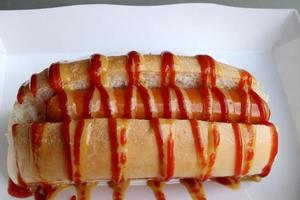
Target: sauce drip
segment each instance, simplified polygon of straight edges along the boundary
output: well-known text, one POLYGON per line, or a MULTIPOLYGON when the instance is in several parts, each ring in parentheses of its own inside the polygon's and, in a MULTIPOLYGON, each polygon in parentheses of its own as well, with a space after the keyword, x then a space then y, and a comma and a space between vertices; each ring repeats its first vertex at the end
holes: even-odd
POLYGON ((260 114, 261 121, 262 123, 266 123, 267 122, 269 117, 266 112, 265 107, 263 104, 263 102, 261 98, 259 96, 254 90, 250 90, 249 93, 249 94, 255 101, 257 103, 260 114))
MULTIPOLYGON (((88 70, 89 77, 90 81, 90 85, 93 87, 95 87, 99 90, 101 99, 101 104, 102 104, 105 115, 105 117, 112 117, 112 112, 110 107, 110 103, 109 96, 107 91, 103 85, 101 79, 101 66, 102 68, 101 59, 101 55, 97 54, 95 54, 91 56, 90 63, 88 70)), ((88 109, 90 108, 85 108, 85 110, 88 109)))
POLYGON ((31 126, 31 136, 32 150, 34 162, 37 170, 39 172, 38 160, 38 156, 39 148, 41 147, 42 143, 42 139, 44 131, 44 125, 46 124, 33 122, 31 126))
POLYGON ((18 103, 22 104, 24 101, 25 94, 24 89, 25 86, 23 84, 19 89, 17 95, 17 99, 18 103))
POLYGON ((47 184, 41 184, 43 185, 39 185, 34 193, 34 199, 37 200, 54 200, 54 198, 55 198, 57 194, 62 188, 55 187, 47 184))
POLYGON ((219 145, 220 139, 219 133, 216 126, 212 122, 209 126, 209 130, 211 131, 211 134, 209 134, 208 143, 209 141, 209 155, 208 162, 207 171, 203 179, 204 180, 205 180, 209 178, 213 169, 213 167, 215 162, 217 151, 217 149, 219 145))
POLYGON ((37 74, 33 74, 31 77, 30 86, 30 90, 34 98, 35 96, 36 98, 37 89, 38 79, 37 78, 37 74))
MULTIPOLYGON (((90 200, 91 198, 91 192, 92 188, 96 185, 95 184, 91 184, 83 183, 81 184, 77 184, 75 187, 77 195, 77 199, 80 200, 90 200)), ((76 196, 75 199, 76 200, 76 196)))
POLYGON ((171 104, 170 106, 171 101, 170 96, 170 88, 166 86, 162 86, 161 89, 161 93, 163 101, 163 108, 164 114, 164 118, 170 118, 172 117, 171 104))
POLYGON ((114 184, 113 182, 109 182, 109 186, 113 189, 113 200, 123 200, 125 196, 126 191, 128 188, 130 183, 128 179, 127 181, 124 181, 119 184, 114 184))
POLYGON ((62 119, 65 120, 71 120, 71 119, 68 109, 68 103, 67 96, 65 92, 66 91, 61 90, 63 91, 58 91, 57 94, 59 100, 59 104, 61 109, 62 115, 62 119))
POLYGON ((148 119, 152 118, 152 114, 150 106, 150 97, 148 91, 144 86, 140 85, 137 86, 138 91, 141 96, 144 106, 145 114, 146 119, 148 119))
POLYGON ((151 189, 153 192, 155 196, 156 200, 166 200, 165 195, 163 191, 164 185, 165 187, 165 182, 160 181, 156 180, 149 180, 148 179, 147 184, 151 189))
POLYGON ((172 86, 172 87, 175 92, 177 98, 179 110, 180 111, 181 119, 187 119, 189 118, 186 110, 184 99, 184 97, 181 90, 175 85, 172 86))
POLYGON ((108 118, 109 136, 110 141, 111 157, 111 161, 112 179, 113 183, 117 184, 121 182, 122 181, 121 178, 120 168, 119 161, 118 149, 117 130, 117 122, 115 118, 108 118))
POLYGON ((75 131, 74 140, 73 150, 74 160, 74 175, 73 175, 75 183, 78 184, 81 182, 80 179, 81 176, 80 171, 80 153, 81 139, 84 129, 85 123, 84 119, 82 119, 78 121, 77 124, 75 131))
POLYGON ((211 102, 212 104, 211 97, 209 91, 210 90, 206 87, 201 87, 199 90, 200 94, 202 98, 203 104, 202 103, 203 107, 203 117, 202 115, 203 120, 207 120, 206 121, 211 119, 211 102))
POLYGON ((70 200, 76 200, 77 199, 75 195, 72 195, 70 198, 70 200))
POLYGON ((126 89, 125 96, 124 111, 124 116, 125 118, 129 118, 129 120, 132 116, 132 99, 134 87, 132 85, 128 85, 126 89))
POLYGON ((198 55, 196 57, 201 68, 201 71, 199 81, 200 89, 200 93, 203 99, 203 110, 205 114, 204 115, 204 120, 210 120, 210 109, 212 98, 209 94, 208 87, 212 87, 211 91, 217 98, 220 104, 221 110, 221 120, 224 122, 228 122, 229 118, 228 103, 226 102, 226 98, 224 94, 221 89, 218 88, 216 84, 216 77, 215 62, 213 58, 207 55, 198 55))
POLYGON ((269 174, 273 163, 277 154, 278 150, 278 134, 276 128, 272 123, 269 122, 265 124, 269 126, 272 139, 271 147, 269 160, 267 164, 263 169, 261 174, 260 175, 261 177, 265 177, 269 174))
POLYGON ((249 111, 248 107, 250 103, 249 100, 250 102, 250 100, 246 91, 242 89, 238 89, 238 90, 240 97, 240 102, 241 102, 240 106, 241 112, 239 121, 241 122, 248 123, 249 123, 249 111))
POLYGON ((190 194, 192 199, 195 200, 206 200, 205 193, 202 182, 200 180, 192 178, 187 178, 185 179, 180 179, 180 183, 185 186, 188 191, 190 194))
POLYGON ((11 196, 19 198, 26 198, 32 196, 32 192, 31 192, 30 188, 15 184, 9 177, 8 186, 8 192, 11 196))
POLYGON ((213 58, 207 55, 198 55, 196 57, 201 68, 201 73, 200 73, 201 81, 199 84, 200 86, 205 87, 212 86, 210 87, 215 87, 216 85, 216 81, 215 66, 215 62, 213 58))
POLYGON ((236 148, 235 153, 236 151, 235 160, 235 164, 234 173, 235 177, 239 177, 241 174, 242 169, 243 153, 243 143, 239 126, 237 123, 232 123, 232 126, 234 134, 236 148))
POLYGON ((50 66, 49 70, 48 79, 48 83, 50 86, 55 92, 60 91, 63 89, 62 84, 62 82, 60 74, 60 64, 58 63, 54 63, 50 66))
POLYGON ((120 178, 123 183, 124 181, 124 172, 126 168, 127 158, 127 151, 126 147, 127 141, 127 135, 126 128, 122 128, 120 132, 119 143, 120 153, 119 157, 120 167, 120 174, 121 178, 120 178))
POLYGON ((245 162, 243 170, 242 175, 246 175, 249 171, 250 168, 254 157, 255 139, 255 134, 253 128, 254 127, 249 124, 245 125, 247 126, 248 136, 248 140, 246 148, 245 158, 245 162))
POLYGON ((252 88, 252 79, 253 79, 251 74, 248 72, 244 70, 240 70, 240 74, 239 89, 244 90, 251 90, 252 88))
POLYGON ((163 52, 161 55, 161 63, 162 61, 161 70, 161 86, 174 85, 175 85, 175 76, 174 63, 173 54, 170 52, 163 52), (169 85, 167 82, 167 76, 169 79, 169 85))
MULTIPOLYGON (((16 163, 17 172, 17 176, 18 184, 16 184, 10 179, 9 178, 8 193, 15 197, 24 196, 24 197, 29 195, 30 197, 29 193, 31 193, 30 189, 26 183, 23 179, 21 175, 18 160, 18 155, 17 151, 15 151, 16 163)), ((12 133, 14 146, 16 146, 16 139, 15 139, 17 132, 17 128, 18 124, 14 124, 13 126, 12 124, 12 133)))
MULTIPOLYGON (((248 72, 244 70, 240 70, 240 77, 239 86, 239 90, 242 90, 249 91, 249 95, 253 98, 257 105, 260 113, 261 122, 264 123, 266 123, 267 122, 269 118, 269 114, 266 112, 263 100, 260 97, 252 88, 252 83, 253 79, 252 75, 248 72)), ((247 111, 247 107, 248 107, 246 95, 241 92, 241 100, 243 100, 241 103, 241 119, 246 121, 247 111)))
POLYGON ((174 56, 172 53, 168 52, 163 52, 161 56, 162 60, 161 73, 161 80, 162 94, 164 105, 164 109, 165 117, 167 118, 171 118, 171 114, 172 114, 170 106, 170 100, 171 102, 169 88, 165 88, 168 87, 172 88, 176 95, 177 100, 180 113, 181 117, 181 119, 187 119, 189 118, 186 110, 186 107, 183 94, 179 87, 176 84, 176 79, 175 75, 176 75, 174 67, 174 56), (167 77, 169 77, 169 83, 167 83, 167 77))
POLYGON ((160 125, 159 119, 157 118, 153 118, 151 119, 150 120, 151 126, 155 135, 156 140, 158 148, 159 157, 160 163, 160 171, 163 181, 167 181, 171 179, 173 175, 174 171, 174 151, 173 153, 174 148, 174 144, 172 136, 172 133, 170 133, 167 143, 166 154, 165 156, 164 151, 164 144, 162 136, 162 131, 160 125), (165 158, 166 155, 166 160, 165 158))
POLYGON ((215 87, 214 86, 211 90, 215 95, 219 101, 220 103, 222 119, 223 122, 228 122, 229 119, 228 104, 226 101, 225 95, 224 94, 219 88, 215 87))
POLYGON ((216 177, 218 178, 213 178, 212 181, 214 181, 231 189, 238 190, 236 189, 240 189, 240 178, 232 177, 216 177))
POLYGON ((128 53, 128 56, 126 65, 126 69, 128 77, 128 83, 127 90, 125 96, 125 100, 124 113, 126 118, 131 118, 132 97, 134 87, 136 87, 140 95, 144 105, 145 116, 147 120, 148 119, 152 118, 152 115, 150 103, 150 97, 148 91, 140 82, 139 77, 140 60, 140 56, 136 51, 132 51, 128 53))
MULTIPOLYGON (((206 163, 204 155, 204 146, 203 144, 201 135, 200 130, 198 126, 198 121, 195 119, 190 119, 190 123, 194 140, 197 156, 198 161, 200 170, 206 166, 206 163)), ((200 175, 201 178, 204 175, 200 175)))

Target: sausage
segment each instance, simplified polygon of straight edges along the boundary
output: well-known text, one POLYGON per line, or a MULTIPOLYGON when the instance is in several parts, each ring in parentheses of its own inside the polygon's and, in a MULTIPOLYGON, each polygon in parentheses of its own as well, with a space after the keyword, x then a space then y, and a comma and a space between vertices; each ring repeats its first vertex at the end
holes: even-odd
MULTIPOLYGON (((222 112, 220 100, 212 89, 207 89, 210 105, 205 105, 205 98, 199 89, 191 88, 187 89, 179 89, 183 95, 184 103, 185 108, 188 114, 187 118, 191 118, 201 120, 218 121, 254 123, 255 124, 261 123, 263 120, 259 111, 258 103, 261 103, 262 107, 265 110, 267 121, 270 116, 270 111, 267 103, 260 99, 256 99, 248 92, 244 92, 250 102, 246 105, 242 100, 241 91, 235 90, 229 90, 219 89, 225 98, 225 105, 228 109, 228 119, 224 120, 222 117, 222 112), (246 106, 247 115, 245 119, 242 119, 241 108, 246 106), (209 113, 204 113, 206 109, 209 113)), ((106 117, 101 99, 101 95, 98 89, 94 88, 92 91, 88 90, 65 91, 67 110, 67 114, 71 119, 92 118, 99 118, 106 117), (84 111, 87 106, 90 113, 88 117, 84 116, 84 111), (90 95, 89 103, 85 103, 88 95, 90 95)), ((128 118, 145 119, 145 107, 141 95, 135 87, 133 89, 131 101, 131 117, 126 116, 125 111, 125 104, 126 94, 129 91, 125 88, 118 88, 106 89, 109 97, 109 102, 113 117, 124 118, 128 118)), ((63 117, 62 106, 63 102, 60 100, 59 95, 56 95, 46 101, 46 115, 47 121, 54 122, 62 121, 65 117, 63 117)), ((151 103, 153 102, 150 107, 154 117, 165 118, 164 113, 163 90, 158 88, 147 89, 151 103)), ((181 116, 178 104, 178 99, 173 89, 170 87, 170 107, 173 119, 185 119, 181 116)))

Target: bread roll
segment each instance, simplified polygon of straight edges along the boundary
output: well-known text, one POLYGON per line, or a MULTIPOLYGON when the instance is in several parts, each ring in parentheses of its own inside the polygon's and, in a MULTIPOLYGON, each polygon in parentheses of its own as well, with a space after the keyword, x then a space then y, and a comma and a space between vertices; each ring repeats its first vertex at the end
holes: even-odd
MULTIPOLYGON (((203 152, 200 156, 196 148, 190 120, 177 120, 163 119, 159 120, 163 145, 159 147, 156 140, 154 129, 149 120, 125 119, 116 119, 116 133, 118 165, 120 169, 120 175, 126 179, 160 179, 166 174, 168 162, 174 162, 174 170, 171 176, 175 178, 200 177, 207 175, 207 177, 246 176, 261 174, 264 168, 268 165, 272 148, 276 147, 277 134, 274 128, 266 125, 257 125, 235 124, 238 128, 241 142, 241 149, 237 148, 233 124, 227 123, 196 121, 200 141, 203 147, 203 152), (170 138, 173 142, 173 160, 167 160, 168 153, 166 149, 170 138), (215 152, 215 163, 208 168, 209 159, 215 152), (121 143, 122 130, 126 140, 124 147, 121 143), (253 151, 253 158, 246 160, 246 154, 253 151), (163 151, 164 159, 160 161, 159 152, 160 147, 163 151), (124 153, 126 162, 122 163, 121 158, 124 153), (242 161, 236 161, 239 153, 242 161), (161 175, 160 165, 163 169, 161 175)), ((37 183, 41 182, 54 183, 66 183, 75 182, 77 173, 79 173, 80 182, 85 182, 103 180, 108 180, 112 178, 112 158, 113 154, 111 150, 112 140, 109 136, 113 127, 109 127, 108 119, 88 119, 79 121, 71 121, 69 127, 70 159, 66 149, 64 135, 64 123, 45 123, 35 124, 38 128, 33 129, 33 125, 25 124, 17 125, 14 134, 15 146, 21 175, 27 183, 37 183), (76 152, 74 147, 79 144, 79 162, 75 162, 76 152), (71 176, 69 176, 68 161, 71 161, 71 176), (81 137, 75 136, 81 130, 81 137), (81 122, 82 128, 78 128, 81 122)))
MULTIPOLYGON (((37 74, 33 74, 29 82, 23 84, 20 88, 17 96, 19 104, 32 98, 43 99, 48 99, 54 92, 55 88, 53 88, 51 82, 60 82, 61 88, 65 90, 74 90, 87 89, 90 85, 90 77, 89 70, 91 66, 91 60, 96 59, 100 61, 101 68, 99 74, 99 80, 101 80, 104 87, 122 88, 129 84, 129 80, 126 67, 129 59, 137 55, 137 52, 132 52, 125 56, 114 56, 94 55, 89 59, 71 62, 54 63, 50 67, 37 74)), ((265 100, 267 100, 267 96, 262 91, 260 85, 248 72, 214 60, 208 56, 174 56, 174 70, 176 74, 175 81, 176 85, 183 88, 196 88, 202 86, 214 86, 210 79, 206 80, 201 74, 206 69, 205 66, 213 65, 214 69, 215 85, 220 88, 231 89, 239 88, 240 79, 248 79, 251 76, 251 88, 265 100)), ((139 67, 138 69, 140 82, 145 86, 150 88, 155 87, 160 87, 162 78, 161 66, 164 60, 163 55, 139 55, 139 67)))

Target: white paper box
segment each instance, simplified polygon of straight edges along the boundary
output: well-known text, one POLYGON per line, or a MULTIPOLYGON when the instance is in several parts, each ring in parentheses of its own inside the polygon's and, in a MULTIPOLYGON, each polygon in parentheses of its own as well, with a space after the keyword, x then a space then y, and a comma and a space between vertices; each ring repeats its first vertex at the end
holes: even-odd
MULTIPOLYGON (((208 200, 227 199, 233 200, 248 199, 263 200, 267 199, 278 200, 284 199, 295 200, 300 199, 300 150, 299 146, 300 116, 300 23, 296 10, 256 9, 236 8, 210 4, 181 4, 177 5, 144 7, 101 5, 84 5, 49 9, 14 11, 0 11, 0 133, 6 133, 8 114, 16 98, 17 89, 22 82, 29 79, 32 73, 39 71, 48 66, 54 61, 87 57, 92 53, 98 52, 111 55, 124 54, 131 50, 136 50, 145 53, 159 53, 164 50, 169 50, 178 54, 194 55, 201 53, 211 54, 218 60, 247 69, 264 85, 265 90, 270 96, 270 105, 272 112, 271 120, 279 127, 279 152, 271 174, 260 183, 243 183, 241 191, 233 191, 215 183, 209 182, 205 184, 208 200)), ((6 150, 7 146, 6 137, 2 134, 0 142, 1 147, 0 156, 1 161, 0 192, 0 199, 14 199, 7 194, 6 150)), ((149 200, 154 198, 149 188, 145 186, 131 186, 125 199, 140 199, 149 200)), ((167 185, 166 190, 168 199, 176 200, 191 199, 182 185, 167 185)), ((111 199, 111 190, 105 187, 99 187, 93 191, 93 199, 111 199)), ((72 188, 59 195, 59 199, 67 199, 72 193, 72 188)))

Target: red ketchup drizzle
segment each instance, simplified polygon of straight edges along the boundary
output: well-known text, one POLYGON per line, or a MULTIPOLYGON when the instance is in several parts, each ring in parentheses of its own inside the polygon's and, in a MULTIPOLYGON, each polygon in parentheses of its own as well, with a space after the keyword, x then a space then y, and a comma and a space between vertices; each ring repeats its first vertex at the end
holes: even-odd
POLYGON ((32 196, 32 191, 31 193, 30 188, 19 185, 16 185, 9 177, 8 186, 8 192, 11 196, 19 198, 26 198, 32 196))
MULTIPOLYGON (((201 68, 201 72, 200 74, 201 80, 199 77, 200 92, 201 98, 202 96, 203 106, 203 120, 210 120, 211 115, 209 107, 211 103, 211 99, 209 95, 209 91, 208 87, 210 86, 214 88, 216 88, 216 83, 215 64, 214 59, 207 55, 197 55, 196 58, 201 68), (209 81, 210 79, 210 83, 209 85, 209 81)), ((224 95, 217 89, 213 89, 212 92, 216 91, 215 92, 219 101, 220 101, 221 109, 222 113, 222 117, 224 120, 228 119, 228 110, 224 95)))
POLYGON ((125 195, 125 193, 129 185, 129 181, 124 181, 119 184, 115 184, 112 182, 107 183, 109 184, 109 185, 113 190, 113 200, 123 200, 125 195))
MULTIPOLYGON (((17 174, 18 184, 15 184, 10 178, 9 180, 8 189, 8 193, 12 196, 22 198, 24 198, 32 195, 30 189, 25 182, 22 177, 20 173, 20 171, 18 161, 18 155, 16 150, 15 154, 16 158, 16 162, 17 174)), ((15 138, 17 133, 16 127, 17 129, 18 124, 14 124, 13 126, 12 124, 12 135, 14 139, 13 142, 14 142, 14 146, 16 146, 15 138)))
MULTIPOLYGON (((93 56, 92 54, 90 61, 90 65, 88 69, 88 72, 91 86, 95 87, 99 90, 100 94, 101 101, 105 115, 105 117, 112 117, 111 109, 110 107, 109 100, 109 96, 107 91, 103 85, 102 86, 101 78, 101 74, 100 70, 102 65, 101 64, 101 56, 98 54, 94 54, 93 56)), ((84 108, 85 110, 90 108, 84 108)))
POLYGON ((153 192, 155 196, 156 200, 166 200, 165 195, 163 191, 164 183, 160 181, 156 180, 149 180, 148 179, 147 184, 151 189, 153 192))
POLYGON ((145 115, 146 119, 148 119, 152 118, 152 114, 150 106, 150 97, 146 88, 140 83, 139 76, 140 58, 139 54, 135 51, 128 52, 128 56, 126 65, 126 69, 128 76, 129 82, 128 80, 128 85, 126 93, 125 100, 124 113, 126 118, 131 118, 131 107, 132 101, 131 103, 133 92, 134 86, 136 86, 144 105, 145 115), (135 67, 133 70, 133 63, 135 67))
MULTIPOLYGON (((127 141, 126 129, 124 127, 122 130, 121 128, 120 137, 120 142, 121 146, 125 147, 124 146, 126 145, 127 141)), ((127 160, 127 156, 125 151, 124 150, 121 154, 120 159, 120 163, 123 165, 125 165, 127 160)))
POLYGON ((240 117, 239 121, 245 123, 249 123, 248 117, 249 115, 248 107, 249 103, 249 99, 246 91, 242 89, 239 89, 238 91, 239 93, 241 105, 240 110, 241 108, 240 117))
POLYGON ((150 97, 147 90, 144 86, 140 85, 138 85, 137 88, 138 90, 144 105, 145 115, 146 119, 148 119, 152 118, 152 114, 150 106, 150 97))
POLYGON ((80 176, 81 178, 80 169, 80 151, 81 137, 83 133, 84 127, 85 122, 84 119, 82 119, 77 122, 76 130, 75 128, 75 130, 73 150, 74 158, 74 163, 75 167, 74 178, 75 183, 80 183, 80 176))
POLYGON ((206 87, 209 86, 209 82, 208 81, 210 77, 210 86, 215 87, 216 85, 216 79, 215 68, 215 64, 214 59, 207 55, 198 55, 196 57, 200 66, 201 66, 201 71, 200 75, 201 77, 201 81, 200 86, 206 87))
POLYGON ((109 135, 111 152, 111 164, 112 176, 112 180, 114 184, 117 184, 121 182, 120 171, 118 155, 118 150, 117 131, 117 122, 115 118, 108 118, 109 135))
MULTIPOLYGON (((252 75, 248 72, 244 70, 241 70, 240 73, 239 89, 242 90, 249 90, 249 95, 253 98, 257 105, 260 113, 260 118, 262 123, 266 123, 267 122, 269 117, 266 112, 263 102, 259 95, 252 89, 252 75)), ((246 112, 248 106, 244 99, 247 97, 242 97, 241 100, 241 116, 243 116, 243 121, 246 117, 246 113, 245 114, 242 112, 246 112)), ((246 96, 243 94, 242 94, 242 95, 246 96)))
POLYGON ((201 168, 206 165, 205 159, 204 156, 204 146, 202 140, 200 131, 198 125, 198 121, 195 119, 190 119, 190 123, 194 140, 196 150, 198 158, 198 160, 200 167, 201 168))
POLYGON ((40 124, 35 122, 31 124, 31 133, 32 147, 33 157, 35 164, 36 167, 39 172, 38 162, 37 164, 38 155, 38 151, 42 144, 41 141, 42 141, 42 137, 44 132, 44 124, 40 124))
POLYGON ((160 168, 161 174, 162 178, 163 176, 163 181, 167 181, 171 179, 173 175, 174 171, 174 151, 173 153, 174 145, 173 140, 171 136, 168 139, 167 143, 167 147, 166 172, 164 172, 163 165, 164 159, 163 144, 162 131, 160 125, 159 119, 157 118, 153 118, 149 120, 151 121, 150 122, 154 132, 158 148, 159 157, 161 164, 160 168))
POLYGON ((270 155, 269 160, 267 164, 263 169, 261 174, 260 175, 261 177, 265 177, 270 173, 272 165, 274 161, 278 151, 278 134, 276 128, 272 123, 268 122, 265 124, 268 125, 270 129, 272 136, 272 141, 270 155))
POLYGON ((253 147, 254 143, 254 131, 252 126, 250 125, 252 124, 248 124, 246 125, 247 127, 248 134, 249 140, 247 146, 247 148, 245 158, 245 163, 244 168, 242 174, 242 175, 246 175, 248 172, 250 168, 251 162, 252 158, 253 160, 254 154, 254 148, 253 150, 254 146, 253 147))
POLYGON ((262 123, 266 123, 268 121, 268 117, 269 117, 266 112, 265 107, 264 107, 262 99, 260 97, 255 91, 251 90, 249 92, 250 97, 251 95, 253 99, 254 99, 257 104, 260 114, 260 118, 262 123))
POLYGON ((169 52, 163 52, 161 55, 162 62, 161 69, 161 86, 166 86, 168 85, 167 81, 167 77, 169 74, 169 80, 171 83, 171 85, 173 85, 175 81, 175 77, 174 66, 173 54, 169 52))
POLYGON ((60 90, 62 91, 58 91, 57 94, 61 110, 62 114, 62 119, 65 120, 71 120, 71 117, 68 111, 68 101, 67 96, 64 90, 60 90))
POLYGON ((170 118, 172 117, 171 104, 170 106, 171 101, 170 96, 170 88, 167 86, 161 86, 161 93, 163 101, 163 108, 164 118, 170 118))
POLYGON ((235 177, 218 177, 214 178, 215 181, 223 185, 227 185, 228 186, 233 184, 236 183, 236 184, 239 183, 239 179, 235 177))
POLYGON ((215 162, 217 150, 217 148, 219 144, 220 140, 219 133, 216 127, 215 126, 214 124, 212 128, 213 144, 213 152, 210 153, 209 158, 208 165, 208 169, 206 174, 203 179, 204 180, 205 180, 210 177, 211 173, 212 170, 215 162))
POLYGON ((62 125, 62 129, 63 137, 62 137, 64 145, 65 154, 66 162, 66 166, 69 180, 73 180, 73 167, 71 157, 70 139, 70 122, 69 120, 65 120, 62 125))
POLYGON ((171 136, 172 135, 170 135, 167 142, 167 167, 166 180, 170 180, 173 176, 174 172, 174 142, 171 136))
POLYGON ((24 90, 24 86, 22 85, 19 89, 17 95, 17 99, 18 103, 22 104, 24 101, 25 94, 24 90))
POLYGON ((211 116, 210 108, 211 100, 209 93, 209 89, 206 87, 201 87, 199 90, 202 100, 203 110, 203 115, 202 119, 206 121, 209 120, 210 120, 211 116))
POLYGON ((182 119, 186 119, 189 118, 186 109, 184 99, 184 97, 181 91, 176 85, 175 77, 174 60, 174 56, 172 53, 168 52, 163 52, 161 56, 162 58, 161 74, 161 78, 162 94, 164 105, 164 111, 165 117, 169 118, 171 117, 170 102, 170 92, 165 88, 168 86, 166 78, 168 74, 169 76, 169 84, 170 86, 174 91, 176 95, 178 103, 178 105, 180 113, 182 119))
POLYGON ((76 196, 74 195, 73 194, 70 198, 70 200, 76 200, 76 196))
POLYGON ((213 87, 211 91, 215 94, 220 103, 222 119, 223 122, 228 122, 229 118, 228 105, 226 101, 225 95, 223 93, 219 88, 215 87, 213 87))
POLYGON ((192 178, 188 178, 184 179, 180 179, 180 183, 184 185, 187 189, 191 196, 193 200, 206 200, 205 194, 204 194, 202 182, 200 182, 200 180, 192 178))
POLYGON ((240 184, 240 179, 236 177, 217 177, 212 180, 220 184, 228 187, 234 189, 238 189, 240 187, 239 182, 240 184))
POLYGON ((240 74, 239 89, 244 90, 246 89, 251 90, 252 88, 252 75, 248 72, 244 70, 240 70, 240 74))
POLYGON ((172 86, 172 87, 175 92, 178 102, 179 110, 181 115, 181 119, 187 119, 189 118, 185 107, 184 97, 180 89, 175 85, 172 86))
POLYGON ((133 87, 132 85, 128 85, 126 89, 125 96, 124 111, 124 117, 127 118, 131 118, 132 116, 131 110, 132 100, 133 91, 133 87))
POLYGON ((55 191, 57 188, 50 185, 39 185, 34 193, 34 199, 37 200, 48 200, 55 191))
POLYGON ((37 89, 38 79, 37 78, 37 74, 33 74, 31 77, 30 86, 30 90, 34 98, 35 96, 36 98, 37 89))
POLYGON ((57 92, 58 91, 62 90, 63 89, 62 86, 62 82, 60 74, 60 64, 58 63, 54 63, 50 66, 49 70, 48 79, 48 83, 53 90, 57 92))
POLYGON ((248 118, 249 114, 248 110, 249 100, 247 96, 246 90, 252 90, 252 77, 250 73, 244 70, 241 70, 240 73, 239 90, 241 105, 241 110, 240 121, 246 123, 250 122, 249 121, 248 118))
POLYGON ((241 175, 242 167, 243 154, 242 147, 243 147, 241 134, 239 126, 237 123, 232 123, 232 126, 234 133, 235 142, 236 146, 235 167, 234 171, 235 177, 239 177, 241 175))

